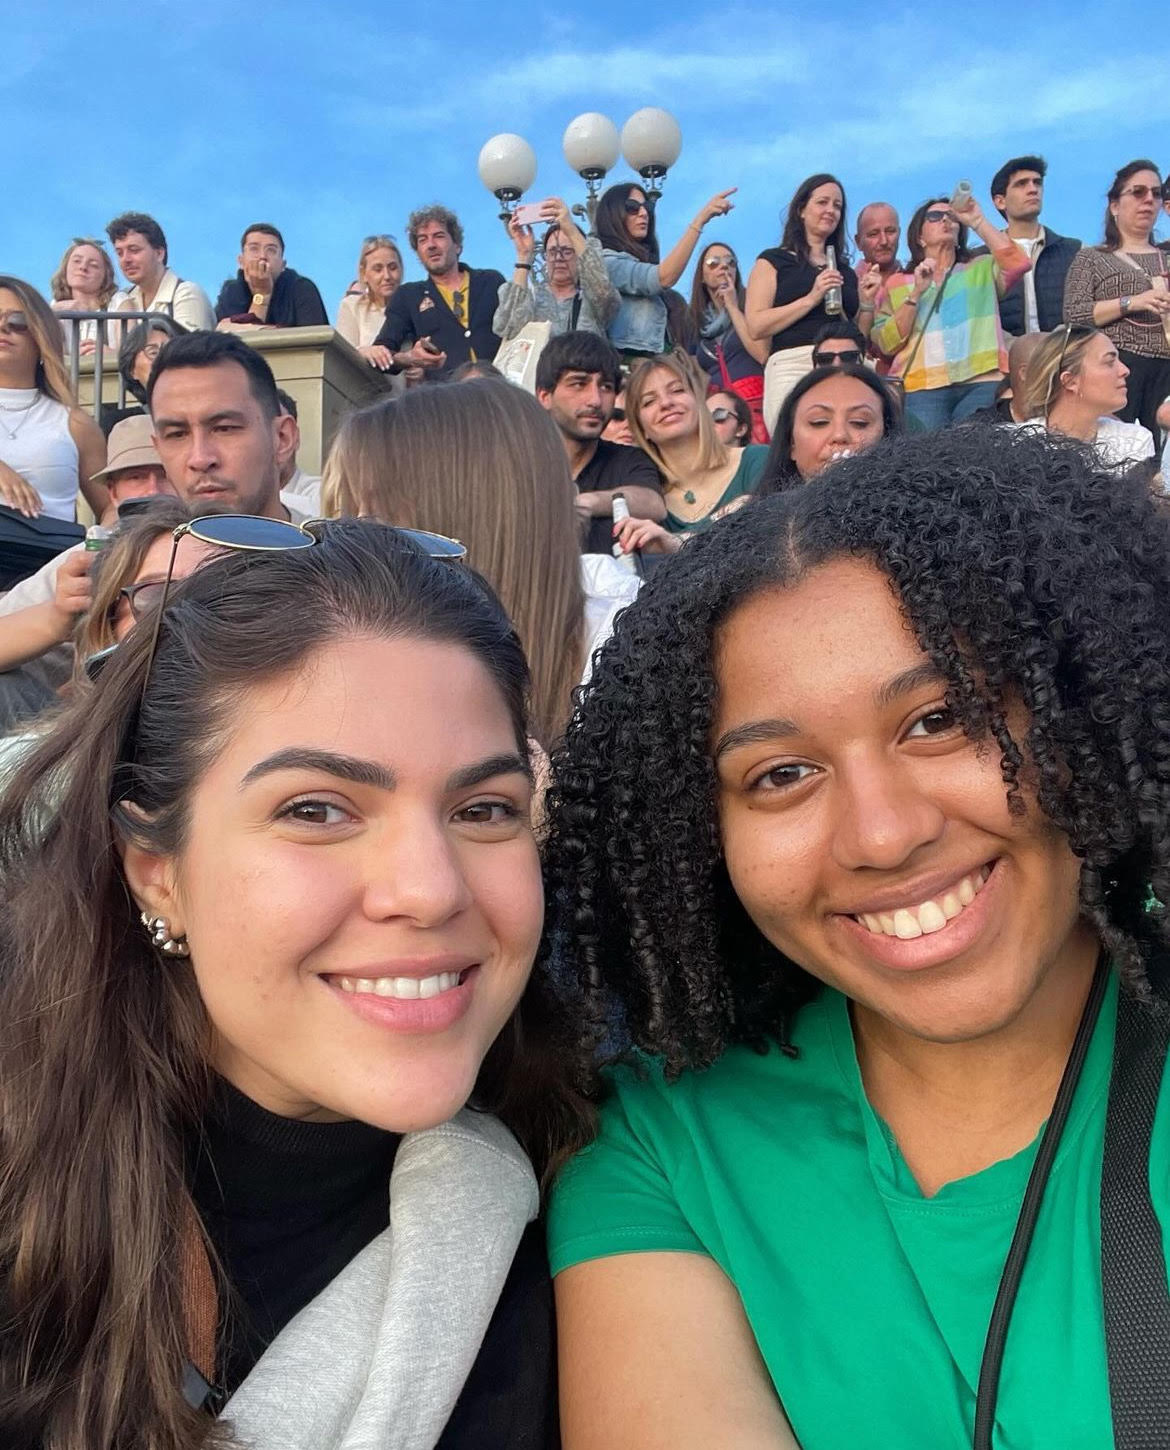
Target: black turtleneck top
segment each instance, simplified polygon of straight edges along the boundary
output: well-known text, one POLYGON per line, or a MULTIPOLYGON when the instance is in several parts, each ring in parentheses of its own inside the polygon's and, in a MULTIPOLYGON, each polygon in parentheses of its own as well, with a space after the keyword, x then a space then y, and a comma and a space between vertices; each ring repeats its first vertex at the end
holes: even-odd
MULTIPOLYGON (((221 1305, 217 1384, 228 1396, 241 1384, 275 1335, 389 1224, 389 1182, 399 1136, 358 1122, 318 1123, 280 1117, 263 1109, 228 1084, 221 1081, 190 1157, 190 1180, 195 1204, 234 1292, 229 1302, 221 1305)), ((436 1450, 548 1450, 560 1443, 556 1427, 552 1301, 541 1223, 525 1231, 478 1357, 436 1450)))

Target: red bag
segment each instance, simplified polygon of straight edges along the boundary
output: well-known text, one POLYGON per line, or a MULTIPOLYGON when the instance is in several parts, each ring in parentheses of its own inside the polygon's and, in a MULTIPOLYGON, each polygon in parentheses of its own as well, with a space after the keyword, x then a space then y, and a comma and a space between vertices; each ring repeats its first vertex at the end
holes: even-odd
POLYGON ((726 366, 722 344, 716 343, 716 354, 721 376, 721 391, 734 393, 748 403, 752 418, 751 442, 765 444, 770 443, 770 435, 764 422, 763 414, 764 380, 763 375, 747 377, 732 381, 726 366))

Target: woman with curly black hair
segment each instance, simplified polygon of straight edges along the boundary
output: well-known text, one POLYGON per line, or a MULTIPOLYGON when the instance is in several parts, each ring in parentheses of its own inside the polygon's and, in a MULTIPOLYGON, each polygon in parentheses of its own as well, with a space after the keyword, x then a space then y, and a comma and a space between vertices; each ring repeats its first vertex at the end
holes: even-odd
POLYGON ((584 1023, 583 1070, 604 1088, 599 1138, 562 1173, 549 1226, 558 1305, 566 1450, 793 1446, 808 1450, 1037 1444, 1086 1449, 1162 1443, 1169 1306, 1161 1228, 1170 1218, 1170 1095, 1162 1088, 1167 1012, 1165 901, 1170 901, 1170 520, 1140 481, 1097 472, 1088 453, 1057 440, 959 431, 889 440, 802 488, 760 501, 696 539, 646 585, 605 648, 553 769, 547 861, 550 949, 584 1023))

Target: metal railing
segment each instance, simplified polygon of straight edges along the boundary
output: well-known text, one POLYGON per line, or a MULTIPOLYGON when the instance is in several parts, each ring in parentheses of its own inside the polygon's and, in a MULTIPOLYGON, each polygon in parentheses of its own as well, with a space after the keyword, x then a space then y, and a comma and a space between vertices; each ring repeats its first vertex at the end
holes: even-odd
MULTIPOLYGON (((107 324, 125 323, 132 324, 159 318, 170 324, 173 319, 163 312, 119 310, 115 311, 71 309, 56 311, 55 315, 60 321, 77 323, 93 321, 99 324, 95 329, 93 360, 93 402, 92 409, 95 420, 100 423, 104 377, 107 370, 105 355, 108 350, 113 353, 113 370, 118 378, 117 406, 121 410, 126 404, 126 383, 117 366, 117 359, 121 344, 115 346, 107 343, 107 324)), ((71 380, 74 398, 79 401, 79 389, 81 372, 80 329, 75 327, 71 331, 69 342, 71 380)))

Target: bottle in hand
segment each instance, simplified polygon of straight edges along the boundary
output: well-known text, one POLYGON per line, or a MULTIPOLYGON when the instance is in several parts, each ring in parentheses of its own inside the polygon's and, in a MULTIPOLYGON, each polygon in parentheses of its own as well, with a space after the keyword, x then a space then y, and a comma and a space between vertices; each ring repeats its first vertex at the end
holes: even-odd
MULTIPOLYGON (((843 307, 842 290, 840 286, 833 286, 824 293, 823 303, 825 312, 831 316, 837 316, 842 313, 843 307)), ((837 259, 835 249, 832 245, 826 245, 826 269, 834 272, 837 268, 837 259)))

